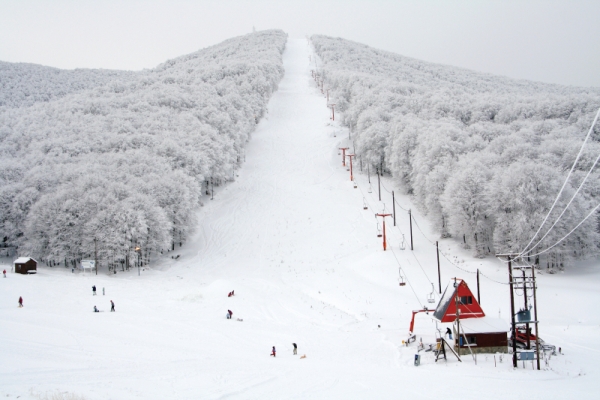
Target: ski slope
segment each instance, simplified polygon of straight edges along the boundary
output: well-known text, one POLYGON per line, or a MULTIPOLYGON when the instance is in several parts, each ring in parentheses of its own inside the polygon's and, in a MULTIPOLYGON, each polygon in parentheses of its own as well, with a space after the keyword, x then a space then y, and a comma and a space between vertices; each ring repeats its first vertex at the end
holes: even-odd
MULTIPOLYGON (((376 178, 371 177, 371 194, 366 172, 354 167, 358 188, 354 189, 337 149, 349 146, 348 132, 330 120, 325 98, 316 88, 310 73, 310 48, 305 39, 290 39, 284 54, 286 74, 271 101, 267 118, 260 123, 248 145, 242 170, 235 171, 236 181, 215 191, 214 201, 206 198, 200 212, 198 231, 191 241, 139 273, 135 269, 115 275, 74 273, 64 268, 41 268, 36 276, 9 275, 0 282, 0 397, 34 399, 65 392, 87 399, 205 399, 237 398, 344 399, 440 399, 596 398, 600 371, 597 363, 600 316, 593 306, 600 301, 597 262, 583 264, 561 275, 540 274, 538 294, 541 338, 562 348, 564 355, 553 357, 541 372, 532 370, 531 362, 514 370, 508 356, 494 364, 493 356, 478 355, 477 364, 468 356, 435 363, 432 354, 422 352, 421 367, 412 366, 416 345, 404 346, 412 309, 422 308, 433 281, 439 300, 435 246, 429 241, 437 238, 418 211, 412 210, 419 227, 413 225, 414 251, 399 249, 403 234, 409 243, 408 213, 397 207, 397 227, 389 217, 386 221, 390 249, 383 251, 374 213, 392 211, 392 181, 384 177, 380 203, 376 178), (400 265, 409 284, 398 286, 400 265), (19 295, 24 297, 25 308, 16 308, 19 295), (298 343, 298 356, 292 355, 292 342, 298 343), (269 356, 272 345, 278 350, 276 359, 269 356), (233 321, 224 318, 228 309, 233 310, 233 321), (116 313, 110 313, 110 299, 116 303, 116 313), (98 287, 98 296, 92 297, 92 284, 98 287), (91 312, 95 304, 104 312, 91 312)), ((475 276, 451 265, 448 258, 468 272, 479 268, 492 280, 507 282, 506 266, 495 259, 472 259, 456 242, 447 239, 439 242, 448 259, 442 258, 442 291, 451 277, 464 278, 475 292, 475 276)), ((508 286, 481 278, 481 304, 486 314, 509 319, 508 286)), ((426 315, 418 315, 415 332, 426 343, 434 341, 435 325, 426 315)), ((409 198, 396 194, 396 201, 406 209, 411 209, 409 198)))

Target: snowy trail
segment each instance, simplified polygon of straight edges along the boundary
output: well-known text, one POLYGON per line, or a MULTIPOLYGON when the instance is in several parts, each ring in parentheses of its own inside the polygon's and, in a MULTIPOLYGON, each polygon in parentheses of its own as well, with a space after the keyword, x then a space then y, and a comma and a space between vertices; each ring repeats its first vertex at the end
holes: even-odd
MULTIPOLYGON (((539 398, 592 397, 600 372, 594 362, 587 359, 600 330, 600 317, 555 301, 563 297, 575 302, 597 302, 599 276, 592 267, 567 276, 540 276, 540 308, 547 324, 542 336, 570 351, 573 358, 557 358, 551 371, 512 370, 507 356, 496 368, 491 357, 480 356, 476 366, 471 359, 435 364, 431 353, 424 353, 421 367, 412 366, 415 348, 400 346, 406 337, 411 310, 422 307, 434 281, 437 295, 437 267, 433 245, 414 227, 415 252, 398 248, 403 232, 408 243, 408 215, 397 208, 397 228, 387 219, 389 243, 393 250, 383 252, 373 213, 383 211, 374 180, 370 194, 366 175, 354 172, 359 188, 352 187, 336 148, 348 144, 346 131, 330 121, 324 98, 311 81, 306 40, 290 40, 283 57, 286 74, 271 101, 267 118, 260 123, 246 149, 246 161, 234 182, 216 190, 215 200, 205 199, 197 234, 181 249, 179 261, 166 258, 139 276, 136 270, 115 276, 75 275, 64 269, 43 269, 34 277, 12 275, 0 283, 0 338, 0 395, 36 399, 35 393, 57 390, 84 395, 86 399, 307 398, 454 398, 467 399, 539 398), (402 266, 411 286, 398 286, 398 265, 402 266), (91 285, 107 288, 107 296, 91 297, 91 285), (24 310, 11 306, 21 294, 25 300, 24 310), (108 300, 115 300, 117 313, 108 312, 108 300), (268 356, 272 345, 278 347, 277 359, 268 356), (95 303, 106 312, 95 314, 90 311, 95 303), (227 309, 234 311, 234 321, 224 319, 227 309), (298 356, 292 356, 292 342, 299 343, 298 356), (363 210, 364 197, 370 209, 363 210), (226 296, 233 289, 236 297, 226 296)), ((505 266, 493 259, 473 260, 451 240, 440 241, 440 249, 462 260, 465 270, 483 269, 493 280, 506 281, 505 266)), ((482 305, 488 314, 508 317, 507 287, 484 280, 482 284, 482 305)), ((442 286, 453 276, 465 277, 473 289, 474 278, 442 261, 442 286)), ((416 334, 431 340, 435 325, 424 316, 418 316, 416 334)), ((386 212, 390 212, 392 182, 384 178, 382 194, 386 212)), ((437 238, 417 211, 413 210, 427 238, 437 238)), ((396 193, 396 199, 408 209, 411 201, 396 193)))

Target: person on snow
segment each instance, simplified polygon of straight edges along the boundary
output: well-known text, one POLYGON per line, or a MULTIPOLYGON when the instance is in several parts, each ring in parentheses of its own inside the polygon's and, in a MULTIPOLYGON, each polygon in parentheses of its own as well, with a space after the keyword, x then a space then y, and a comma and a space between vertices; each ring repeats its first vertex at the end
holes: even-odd
POLYGON ((94 306, 94 312, 99 312, 99 311, 95 305, 94 306))
POLYGON ((293 355, 297 355, 297 345, 296 343, 292 343, 293 345, 293 355))
POLYGON ((272 348, 272 354, 271 352, 270 356, 276 357, 276 349, 274 345, 272 348))
POLYGON ((228 310, 228 312, 226 316, 227 319, 231 319, 232 318, 232 314, 233 314, 231 310, 228 310))
POLYGON ((228 297, 232 297, 232 292, 229 292, 228 295, 228 297))
POLYGON ((231 295, 232 296, 234 296, 234 290, 232 290, 231 295))
POLYGON ((110 299, 111 306, 111 310, 109 311, 114 312, 115 312, 115 306, 113 301, 111 300, 110 299))
POLYGON ((92 288, 93 292, 94 297, 96 294, 96 287, 95 284, 92 288))
POLYGON ((452 332, 449 327, 448 327, 445 333, 447 336, 448 334, 449 339, 452 340, 452 332))
POLYGON ((5 279, 6 277, 6 271, 4 268, 3 273, 5 279))
POLYGON ((20 308, 23 307, 23 300, 21 296, 20 295, 18 302, 20 308))

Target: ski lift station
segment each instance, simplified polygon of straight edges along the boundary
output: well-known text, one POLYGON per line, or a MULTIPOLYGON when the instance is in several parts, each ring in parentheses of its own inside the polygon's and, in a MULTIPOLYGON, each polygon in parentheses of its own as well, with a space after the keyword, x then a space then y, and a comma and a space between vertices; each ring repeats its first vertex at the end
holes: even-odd
MULTIPOLYGON (((435 311, 426 309, 413 311, 409 335, 414 336, 413 332, 415 315, 421 312, 429 313, 433 311, 432 317, 437 324, 452 324, 452 338, 454 342, 454 347, 459 355, 474 353, 508 353, 508 338, 509 326, 507 322, 502 319, 486 316, 482 308, 466 283, 463 279, 453 278, 446 288, 437 306, 435 311)), ((443 331, 438 328, 439 336, 443 336, 443 331)))

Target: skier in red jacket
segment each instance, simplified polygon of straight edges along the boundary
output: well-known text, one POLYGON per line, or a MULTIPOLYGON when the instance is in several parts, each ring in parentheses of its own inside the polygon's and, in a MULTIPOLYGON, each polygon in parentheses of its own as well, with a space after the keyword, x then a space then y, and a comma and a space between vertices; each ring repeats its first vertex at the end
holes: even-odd
POLYGON ((21 296, 20 296, 18 301, 19 303, 19 307, 23 307, 23 300, 21 296))

